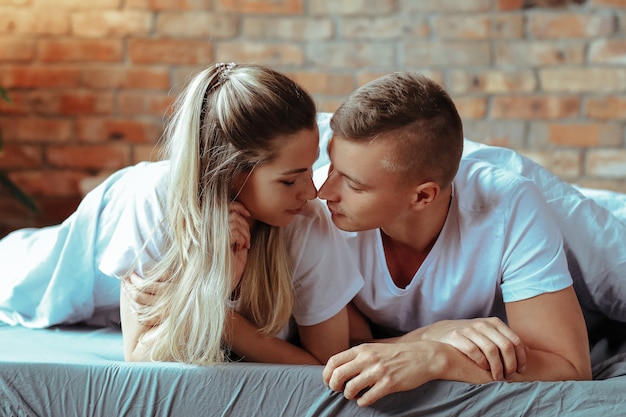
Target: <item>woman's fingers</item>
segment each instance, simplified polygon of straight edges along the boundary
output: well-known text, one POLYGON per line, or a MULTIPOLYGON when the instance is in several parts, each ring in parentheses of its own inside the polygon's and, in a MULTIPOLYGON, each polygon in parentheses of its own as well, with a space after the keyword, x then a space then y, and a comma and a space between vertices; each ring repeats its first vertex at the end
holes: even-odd
POLYGON ((250 231, 250 227, 247 218, 251 217, 249 212, 240 202, 231 202, 229 206, 229 217, 230 237, 232 248, 236 251, 243 249, 249 249, 251 236, 250 231))

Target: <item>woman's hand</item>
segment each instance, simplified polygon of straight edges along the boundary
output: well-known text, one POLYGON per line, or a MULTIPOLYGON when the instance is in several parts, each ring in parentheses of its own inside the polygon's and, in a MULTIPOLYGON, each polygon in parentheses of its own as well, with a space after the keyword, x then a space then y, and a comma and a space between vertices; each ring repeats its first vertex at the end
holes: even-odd
POLYGON ((234 257, 235 263, 235 273, 233 285, 233 289, 236 288, 242 276, 246 264, 248 251, 250 248, 250 243, 251 235, 249 222, 250 214, 243 204, 235 201, 230 203, 229 210, 230 242, 234 257))

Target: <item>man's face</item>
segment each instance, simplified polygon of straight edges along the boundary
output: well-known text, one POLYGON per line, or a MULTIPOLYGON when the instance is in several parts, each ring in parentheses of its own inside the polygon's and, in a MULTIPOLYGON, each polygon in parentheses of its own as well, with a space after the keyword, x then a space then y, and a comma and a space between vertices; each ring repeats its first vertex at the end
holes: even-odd
POLYGON ((348 231, 359 231, 385 227, 401 217, 409 205, 411 189, 397 176, 401 175, 390 170, 383 165, 383 161, 392 161, 392 151, 388 140, 376 140, 372 142, 356 143, 334 136, 328 148, 331 162, 328 178, 318 192, 318 197, 325 200, 332 214, 333 221, 338 228, 348 231))

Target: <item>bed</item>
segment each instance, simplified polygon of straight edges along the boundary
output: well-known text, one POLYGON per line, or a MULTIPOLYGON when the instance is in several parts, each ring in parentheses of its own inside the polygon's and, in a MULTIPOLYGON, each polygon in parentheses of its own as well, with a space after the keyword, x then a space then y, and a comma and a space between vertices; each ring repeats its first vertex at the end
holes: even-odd
POLYGON ((246 363, 230 363, 209 368, 173 363, 128 363, 123 361, 121 330, 117 327, 95 327, 83 324, 39 330, 0 325, 0 415, 5 416, 60 416, 64 417, 109 416, 394 416, 598 416, 623 416, 626 411, 626 342, 624 338, 602 337, 594 345, 592 351, 594 381, 506 383, 496 382, 481 385, 444 381, 433 381, 413 390, 391 395, 366 408, 360 407, 322 385, 322 366, 267 365, 246 363))
MULTIPOLYGON (((0 416, 365 416, 620 416, 626 415, 626 269, 624 244, 626 233, 626 195, 598 190, 576 189, 577 196, 583 203, 563 217, 579 225, 569 238, 576 249, 584 252, 586 245, 604 245, 608 262, 620 257, 600 289, 584 282, 579 289, 590 335, 594 381, 541 382, 514 383, 496 382, 480 385, 447 381, 433 381, 413 390, 387 396, 370 407, 362 408, 325 387, 322 381, 322 366, 274 365, 234 362, 212 367, 202 367, 173 363, 128 363, 123 361, 121 330, 113 319, 36 330, 0 324, 0 416), (594 226, 610 232, 594 238, 587 236, 596 232, 594 226), (593 222, 586 221, 590 209, 595 217, 593 222)), ((492 158, 545 185, 543 191, 554 207, 570 207, 558 181, 532 163, 508 151, 501 151, 466 141, 466 157, 492 158)), ((328 114, 319 114, 322 152, 316 168, 328 162, 324 151, 329 135, 328 114)), ((584 263, 578 267, 584 273, 584 263)))

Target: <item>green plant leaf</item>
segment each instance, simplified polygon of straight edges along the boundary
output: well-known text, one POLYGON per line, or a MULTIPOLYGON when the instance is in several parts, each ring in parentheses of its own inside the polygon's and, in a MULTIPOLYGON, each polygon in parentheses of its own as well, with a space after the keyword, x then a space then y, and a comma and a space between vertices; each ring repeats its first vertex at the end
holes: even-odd
POLYGON ((8 103, 12 103, 12 101, 8 94, 8 92, 5 88, 1 87, 0 88, 0 98, 2 98, 2 100, 8 103))
POLYGON ((28 195, 23 191, 7 176, 5 172, 0 171, 0 184, 8 189, 11 195, 15 197, 16 199, 33 213, 39 213, 40 209, 38 205, 34 199, 28 195))

